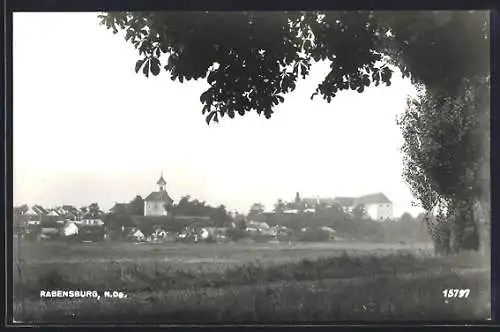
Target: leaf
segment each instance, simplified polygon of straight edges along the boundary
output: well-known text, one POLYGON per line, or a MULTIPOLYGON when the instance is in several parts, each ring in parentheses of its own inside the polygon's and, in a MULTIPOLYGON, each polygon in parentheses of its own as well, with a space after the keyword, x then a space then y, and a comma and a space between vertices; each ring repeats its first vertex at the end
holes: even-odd
POLYGON ((130 29, 128 30, 127 30, 125 38, 126 42, 127 41, 131 38, 133 37, 134 33, 134 31, 130 29))
POLYGON ((206 114, 205 113, 210 111, 210 105, 205 105, 202 110, 202 114, 206 114))
POLYGON ((135 72, 138 73, 140 69, 146 60, 146 58, 142 59, 141 59, 136 62, 135 68, 135 72))
POLYGON ((212 120, 212 118, 217 114, 215 113, 217 112, 213 111, 206 116, 206 121, 207 125, 209 125, 211 120, 212 120))
POLYGON ((207 82, 211 85, 215 80, 216 72, 215 70, 214 70, 210 72, 207 78, 207 82))
POLYGON ((159 59, 155 57, 151 57, 153 58, 150 58, 150 69, 153 75, 156 76, 160 73, 161 65, 159 59))
POLYGON ((200 102, 203 103, 207 103, 210 92, 212 92, 209 90, 211 89, 207 90, 200 95, 200 102))
MULTIPOLYGON (((311 98, 319 94, 326 100, 333 98, 336 90, 347 90, 353 82, 352 88, 362 92, 372 83, 389 85, 391 80, 387 66, 377 69, 381 56, 375 49, 382 51, 378 45, 387 46, 384 52, 394 60, 404 76, 409 75, 412 82, 436 85, 451 86, 472 75, 484 75, 489 69, 473 61, 481 54, 488 54, 489 40, 483 41, 487 22, 476 14, 465 13, 450 16, 450 21, 444 26, 424 12, 412 14, 372 13, 373 17, 356 12, 336 13, 311 12, 306 15, 287 12, 274 17, 271 13, 243 13, 231 15, 201 12, 197 13, 161 13, 141 12, 111 13, 97 16, 108 29, 125 31, 127 39, 137 46, 141 55, 160 57, 162 53, 178 49, 182 55, 173 54, 166 69, 172 80, 184 80, 206 78, 210 85, 216 85, 222 92, 211 92, 225 108, 233 97, 250 90, 256 84, 258 92, 251 95, 249 105, 235 105, 234 110, 254 111, 265 104, 282 102, 280 97, 267 102, 271 88, 279 87, 279 92, 284 94, 295 89, 296 80, 310 74, 312 60, 328 59, 332 61, 332 77, 325 80, 325 88, 316 91, 311 98), (387 38, 377 32, 388 29, 397 37, 387 38), (264 89, 250 80, 261 81, 262 76, 267 79, 264 89), (260 33, 249 22, 256 27, 265 22, 265 29, 260 33), (221 64, 218 72, 210 69, 213 63, 221 64), (369 69, 367 78, 359 73, 362 69, 369 69), (282 71, 292 71, 291 76, 280 76, 282 71), (261 48, 266 50, 265 56, 258 55, 261 48), (344 76, 348 76, 347 82, 342 81, 344 76)), ((144 75, 149 70, 155 75, 162 71, 157 69, 156 60, 149 63, 136 63, 136 71, 143 69, 144 75)))
POLYGON ((147 59, 145 64, 143 68, 143 73, 146 77, 147 78, 149 77, 149 73, 150 59, 147 59))

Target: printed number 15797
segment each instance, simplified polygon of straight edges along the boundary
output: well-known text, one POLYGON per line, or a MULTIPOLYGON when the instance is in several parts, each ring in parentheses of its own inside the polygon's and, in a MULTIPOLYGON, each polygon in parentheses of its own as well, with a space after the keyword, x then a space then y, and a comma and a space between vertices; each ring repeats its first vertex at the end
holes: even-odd
POLYGON ((468 297, 470 293, 470 289, 444 289, 442 292, 444 297, 447 298, 466 298, 468 297))

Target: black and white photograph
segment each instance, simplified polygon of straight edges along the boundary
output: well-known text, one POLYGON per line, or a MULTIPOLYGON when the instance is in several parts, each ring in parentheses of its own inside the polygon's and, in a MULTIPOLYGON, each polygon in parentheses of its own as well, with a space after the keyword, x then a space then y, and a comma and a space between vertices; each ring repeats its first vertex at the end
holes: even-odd
POLYGON ((487 321, 491 318, 490 11, 282 11, 15 12, 12 19, 13 111, 13 235, 13 324, 265 324, 412 321, 487 321))

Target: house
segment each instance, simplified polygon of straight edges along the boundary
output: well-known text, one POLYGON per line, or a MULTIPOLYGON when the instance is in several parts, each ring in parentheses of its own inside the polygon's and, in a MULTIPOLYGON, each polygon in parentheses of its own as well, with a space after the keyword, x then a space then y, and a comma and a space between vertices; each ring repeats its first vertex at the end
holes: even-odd
POLYGON ((66 219, 73 220, 73 221, 77 220, 81 217, 81 213, 76 207, 69 205, 63 205, 61 210, 64 215, 66 219))
POLYGON ((342 207, 345 212, 348 212, 348 207, 352 208, 355 198, 345 197, 338 197, 334 198, 326 197, 318 197, 314 198, 303 198, 302 201, 305 204, 306 210, 308 209, 312 211, 312 209, 316 209, 319 205, 323 205, 325 207, 331 207, 336 204, 342 207))
POLYGON ((248 221, 247 225, 247 229, 252 230, 254 229, 260 232, 263 231, 267 230, 271 227, 265 222, 251 221, 248 221))
POLYGON ((61 213, 56 209, 50 209, 46 215, 48 217, 55 219, 57 219, 61 217, 61 213))
POLYGON ((201 240, 205 240, 209 239, 209 238, 218 242, 226 241, 227 239, 227 228, 223 227, 204 227, 199 231, 199 235, 201 240))
POLYGON ((46 219, 49 221, 56 222, 56 224, 62 225, 65 223, 66 217, 65 213, 62 209, 58 208, 56 209, 51 209, 46 216, 46 219))
POLYGON ((389 200, 385 194, 381 193, 377 193, 358 197, 353 204, 353 210, 359 207, 363 207, 368 217, 374 220, 379 221, 392 220, 394 216, 393 215, 393 203, 389 200))
POLYGON ((74 223, 73 222, 69 222, 64 225, 63 230, 62 232, 64 236, 68 237, 70 236, 74 236, 78 235, 79 230, 78 226, 74 223))
POLYGON ((33 211, 39 216, 43 216, 48 214, 48 211, 41 206, 39 205, 34 205, 32 208, 33 211))
POLYGON ((83 226, 97 226, 101 227, 104 226, 104 222, 100 219, 83 219, 79 224, 83 226))
POLYGON ((14 207, 13 210, 13 215, 16 216, 22 216, 24 213, 23 207, 14 207))
POLYGON ((169 223, 169 217, 165 216, 128 216, 133 223, 136 228, 142 232, 145 236, 149 236, 159 229, 163 230, 167 230, 167 227, 169 223))
POLYGON ((20 225, 40 225, 42 219, 42 215, 38 213, 31 206, 26 212, 19 216, 17 216, 20 225))
POLYGON ((328 233, 330 241, 331 240, 335 240, 336 238, 336 234, 335 230, 327 226, 324 226, 320 227, 320 229, 325 232, 328 233))
POLYGON ((306 210, 308 208, 312 208, 314 209, 320 202, 319 197, 313 198, 308 198, 304 197, 303 199, 302 197, 302 202, 305 203, 306 210))
POLYGON ((70 220, 74 221, 79 219, 81 217, 81 213, 78 209, 71 205, 64 205, 57 208, 50 210, 56 212, 61 218, 70 220))
POLYGON ((326 198, 319 198, 319 203, 327 207, 332 207, 336 202, 334 198, 328 197, 324 197, 326 198))
POLYGON ((168 207, 172 205, 173 200, 168 194, 165 189, 166 183, 162 174, 160 178, 157 182, 158 187, 159 185, 159 190, 152 192, 145 198, 144 203, 144 216, 168 216, 168 207))
POLYGON ((353 207, 356 200, 356 198, 354 197, 335 197, 334 199, 334 203, 341 207, 345 214, 346 213, 352 213, 353 207))

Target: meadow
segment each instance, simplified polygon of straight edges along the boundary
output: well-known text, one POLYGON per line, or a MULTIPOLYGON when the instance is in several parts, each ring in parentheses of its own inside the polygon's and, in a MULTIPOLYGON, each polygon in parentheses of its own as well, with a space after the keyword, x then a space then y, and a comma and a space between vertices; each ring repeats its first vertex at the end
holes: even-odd
POLYGON ((345 243, 247 244, 226 243, 202 244, 176 243, 160 244, 108 243, 68 244, 67 243, 23 243, 17 255, 22 258, 15 271, 15 316, 17 321, 44 323, 109 323, 118 321, 124 323, 208 323, 227 322, 244 323, 271 322, 415 320, 484 320, 490 317, 490 259, 471 252, 449 257, 434 257, 430 244, 345 243), (40 298, 40 290, 96 290, 101 294, 106 290, 123 291, 128 297, 120 299, 104 298, 40 298), (449 288, 466 288, 472 290, 467 298, 444 299, 443 290, 449 288))

